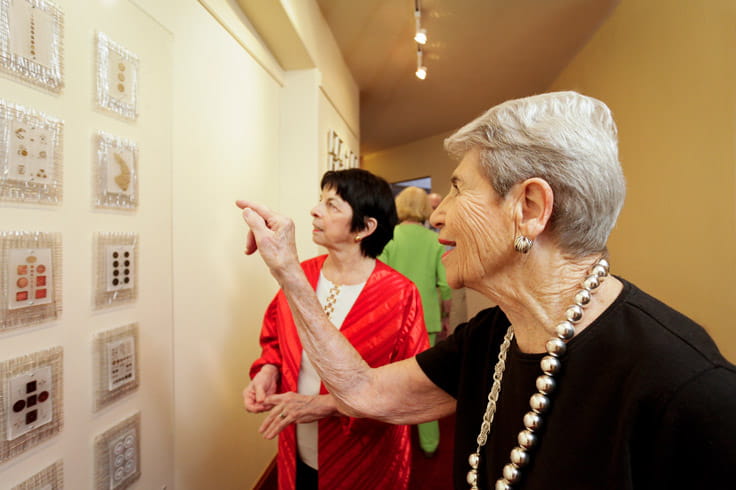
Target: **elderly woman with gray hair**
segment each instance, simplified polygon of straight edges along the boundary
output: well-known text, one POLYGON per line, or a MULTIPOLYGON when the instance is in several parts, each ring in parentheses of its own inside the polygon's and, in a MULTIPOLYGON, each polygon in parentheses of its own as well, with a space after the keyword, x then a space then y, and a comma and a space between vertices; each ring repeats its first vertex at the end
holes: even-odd
POLYGON ((306 350, 343 413, 401 424, 424 422, 456 412, 455 487, 510 489, 617 489, 732 488, 736 479, 736 368, 725 360, 703 328, 620 277, 609 275, 606 243, 624 201, 625 185, 618 157, 616 127, 609 109, 601 101, 572 92, 558 92, 509 101, 494 107, 446 140, 447 151, 461 159, 452 176, 452 190, 432 215, 431 222, 440 229, 439 242, 455 247, 443 259, 450 286, 476 289, 497 305, 458 327, 447 340, 412 358, 373 369, 331 328, 298 265, 291 220, 254 203, 248 203, 242 215, 250 228, 245 253, 258 250, 289 299, 306 350))

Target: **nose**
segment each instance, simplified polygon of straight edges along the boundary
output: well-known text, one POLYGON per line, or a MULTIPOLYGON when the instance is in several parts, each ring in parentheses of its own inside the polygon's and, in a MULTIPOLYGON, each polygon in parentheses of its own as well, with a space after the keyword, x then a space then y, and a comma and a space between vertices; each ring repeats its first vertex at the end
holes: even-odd
POLYGON ((445 214, 444 205, 446 198, 444 198, 431 214, 429 219, 431 226, 435 228, 440 229, 444 226, 445 222, 445 214))
POLYGON ((319 217, 320 215, 319 209, 320 205, 321 204, 316 204, 310 211, 310 215, 314 218, 319 217))

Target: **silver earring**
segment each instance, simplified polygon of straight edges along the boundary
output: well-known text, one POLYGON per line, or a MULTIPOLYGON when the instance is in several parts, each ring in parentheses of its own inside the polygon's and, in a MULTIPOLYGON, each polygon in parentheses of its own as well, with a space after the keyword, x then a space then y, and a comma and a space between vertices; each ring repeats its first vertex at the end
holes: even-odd
POLYGON ((520 235, 515 238, 514 243, 514 247, 515 251, 520 252, 518 253, 524 254, 528 253, 531 249, 533 245, 533 241, 522 235, 520 235))

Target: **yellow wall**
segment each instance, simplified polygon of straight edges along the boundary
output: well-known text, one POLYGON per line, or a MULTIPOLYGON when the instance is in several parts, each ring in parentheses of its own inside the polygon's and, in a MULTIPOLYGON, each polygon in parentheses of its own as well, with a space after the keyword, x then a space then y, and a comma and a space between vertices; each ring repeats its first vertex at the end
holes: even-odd
MULTIPOLYGON (((733 0, 710 0, 696 3, 688 0, 624 0, 581 52, 551 85, 550 90, 575 90, 602 99, 612 108, 619 127, 620 155, 629 188, 625 207, 610 241, 613 270, 705 326, 728 358, 736 361, 736 331, 731 326, 736 315, 736 85, 736 5, 733 0)), ((430 175, 439 192, 445 192, 448 178, 454 165, 442 151, 443 134, 363 157, 363 167, 394 181, 430 175)), ((468 294, 468 314, 486 306, 482 298, 468 294)))
POLYGON ((724 354, 736 361, 736 332, 733 328, 733 319, 736 315, 736 254, 736 28, 736 3, 731 0, 712 0, 701 2, 662 0, 634 1, 623 1, 609 20, 551 86, 552 90, 573 89, 604 100, 611 108, 619 127, 620 155, 628 185, 626 204, 610 242, 613 270, 702 324, 715 338, 724 354))

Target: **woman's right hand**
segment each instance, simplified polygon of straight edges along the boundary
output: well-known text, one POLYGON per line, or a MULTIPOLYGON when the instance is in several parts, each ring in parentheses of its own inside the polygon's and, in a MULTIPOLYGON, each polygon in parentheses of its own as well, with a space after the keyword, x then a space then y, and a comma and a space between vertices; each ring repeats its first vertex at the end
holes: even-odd
POLYGON ((252 413, 259 413, 273 409, 273 404, 265 402, 266 397, 276 393, 278 387, 279 373, 278 367, 266 363, 254 377, 247 387, 243 391, 243 398, 245 409, 252 413))

